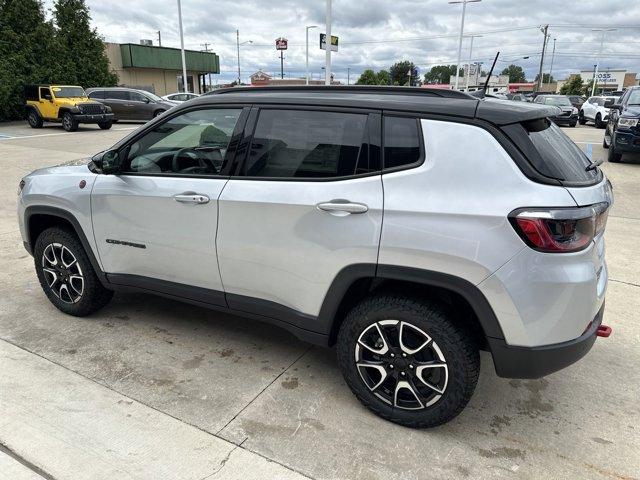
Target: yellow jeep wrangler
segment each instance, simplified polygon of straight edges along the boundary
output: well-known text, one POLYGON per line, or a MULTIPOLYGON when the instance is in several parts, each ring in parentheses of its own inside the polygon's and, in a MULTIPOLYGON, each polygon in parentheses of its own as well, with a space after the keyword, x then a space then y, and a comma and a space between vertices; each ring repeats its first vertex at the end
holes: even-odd
POLYGON ((79 123, 97 123, 101 129, 110 129, 112 125, 114 116, 110 107, 88 98, 82 87, 78 86, 52 85, 27 85, 25 89, 27 116, 28 123, 33 128, 41 128, 44 121, 61 122, 64 129, 69 132, 77 130, 79 123))

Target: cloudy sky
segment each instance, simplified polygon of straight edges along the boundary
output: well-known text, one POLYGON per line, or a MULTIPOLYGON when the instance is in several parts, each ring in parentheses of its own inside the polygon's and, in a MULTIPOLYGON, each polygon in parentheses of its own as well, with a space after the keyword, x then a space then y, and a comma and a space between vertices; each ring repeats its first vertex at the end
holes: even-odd
MULTIPOLYGON (((554 38, 556 45, 553 67, 554 77, 563 79, 570 73, 592 68, 597 61, 602 33, 591 31, 595 28, 617 28, 606 34, 600 70, 621 68, 640 73, 640 0, 483 0, 467 6, 465 33, 483 35, 474 39, 472 59, 490 64, 497 50, 501 52, 500 70, 509 63, 521 64, 530 80, 537 74, 543 37, 539 27, 548 23, 551 38, 543 71, 549 72, 554 38)), ((221 74, 213 81, 226 82, 237 78, 236 29, 240 30, 240 42, 253 41, 241 47, 242 81, 248 81, 248 76, 259 69, 271 74, 280 74, 280 61, 273 40, 282 35, 289 40, 289 49, 285 54, 285 75, 291 77, 305 76, 305 25, 319 25, 310 34, 310 72, 318 79, 322 73, 325 53, 318 48, 318 33, 324 30, 325 0, 290 0, 268 1, 246 0, 182 0, 185 48, 201 50, 206 42, 221 58, 221 74)), ((397 60, 412 60, 423 74, 436 64, 456 62, 462 5, 450 5, 447 0, 334 0, 332 32, 340 37, 340 51, 333 55, 333 72, 338 79, 346 81, 349 68, 352 82, 363 70, 387 68, 397 60)), ((87 0, 95 27, 108 42, 137 42, 143 38, 157 40, 157 30, 161 31, 163 46, 179 47, 176 0, 87 0)), ((469 39, 464 39, 462 56, 464 61, 469 57, 469 39)), ((45 0, 45 6, 51 6, 51 0, 45 0)))

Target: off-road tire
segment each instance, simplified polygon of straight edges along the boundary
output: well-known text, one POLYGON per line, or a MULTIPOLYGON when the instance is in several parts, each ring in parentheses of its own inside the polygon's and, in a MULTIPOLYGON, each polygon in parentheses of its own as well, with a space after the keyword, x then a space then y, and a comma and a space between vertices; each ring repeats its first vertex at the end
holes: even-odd
POLYGON ((98 124, 99 128, 103 130, 107 130, 111 129, 113 122, 111 121, 107 121, 105 122, 99 122, 98 124))
POLYGON ((73 132, 77 130, 79 123, 75 117, 69 112, 65 112, 62 116, 62 124, 65 131, 69 132, 73 132))
POLYGON ((41 116, 39 114, 34 108, 30 108, 27 114, 27 120, 31 128, 41 128, 43 125, 43 120, 41 116))
POLYGON ((609 147, 607 160, 612 163, 617 163, 621 162, 622 157, 621 153, 616 152, 614 145, 610 145, 609 147))
POLYGON ((43 231, 38 237, 34 246, 34 262, 38 279, 46 295, 53 305, 63 312, 75 316, 86 316, 104 307, 112 299, 113 291, 107 289, 101 284, 83 247, 76 234, 67 228, 53 227, 43 231), (55 294, 48 279, 49 275, 45 276, 43 256, 46 248, 54 244, 63 246, 73 254, 81 270, 84 281, 82 292, 79 299, 74 303, 65 302, 55 294))
POLYGON ((478 348, 470 332, 452 321, 444 306, 417 297, 390 293, 377 295, 364 299, 348 313, 339 331, 337 341, 337 355, 340 367, 348 386, 360 401, 373 412, 383 418, 408 427, 419 428, 434 427, 450 421, 460 413, 470 400, 478 380, 480 364, 478 348), (397 408, 381 399, 372 392, 361 376, 356 365, 356 345, 361 335, 373 324, 389 319, 406 322, 421 329, 432 338, 442 352, 448 366, 448 381, 442 397, 430 406, 419 410, 408 410, 397 408))

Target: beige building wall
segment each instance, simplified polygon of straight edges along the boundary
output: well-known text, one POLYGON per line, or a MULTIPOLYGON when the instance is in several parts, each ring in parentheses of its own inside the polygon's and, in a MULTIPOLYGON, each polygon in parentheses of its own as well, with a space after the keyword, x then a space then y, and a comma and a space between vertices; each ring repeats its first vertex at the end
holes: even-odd
MULTIPOLYGON (((106 52, 110 65, 111 70, 118 75, 118 85, 134 88, 147 89, 160 96, 178 92, 178 77, 182 73, 177 70, 169 70, 138 68, 123 68, 120 49, 120 45, 116 43, 106 43, 106 52)), ((202 93, 198 80, 198 72, 191 71, 187 71, 187 75, 193 77, 193 86, 196 93, 202 93)))

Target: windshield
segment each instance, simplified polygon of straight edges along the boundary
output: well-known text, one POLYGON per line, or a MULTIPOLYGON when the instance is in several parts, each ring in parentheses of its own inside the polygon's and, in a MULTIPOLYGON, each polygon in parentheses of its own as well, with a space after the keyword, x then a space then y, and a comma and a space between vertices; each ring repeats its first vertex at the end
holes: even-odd
POLYGON ((632 90, 630 94, 628 103, 631 105, 640 105, 640 90, 632 90))
POLYGON ((86 97, 86 93, 82 87, 74 86, 68 86, 70 87, 64 86, 66 87, 52 87, 52 89, 56 98, 61 98, 82 97, 86 97))
POLYGON ((559 106, 571 106, 571 104, 570 100, 566 97, 545 97, 544 100, 544 105, 559 106))

